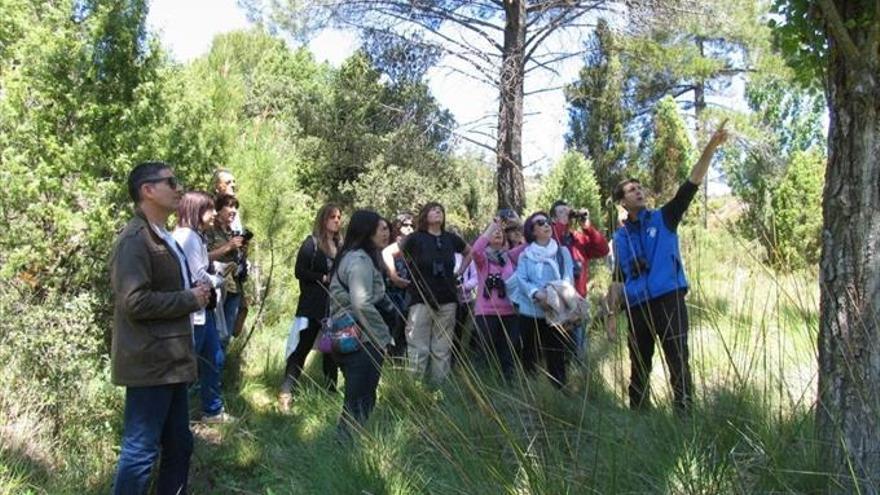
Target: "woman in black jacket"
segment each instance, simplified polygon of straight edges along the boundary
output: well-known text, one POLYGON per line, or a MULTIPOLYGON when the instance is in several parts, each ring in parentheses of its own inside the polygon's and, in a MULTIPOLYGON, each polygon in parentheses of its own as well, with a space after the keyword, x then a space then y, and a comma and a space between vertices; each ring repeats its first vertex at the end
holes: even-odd
MULTIPOLYGON (((296 312, 295 329, 299 331, 299 341, 294 351, 287 356, 285 375, 279 398, 280 409, 288 411, 293 397, 292 393, 301 374, 306 358, 313 347, 316 338, 319 333, 322 321, 327 315, 329 278, 341 241, 340 229, 341 225, 341 209, 333 204, 326 204, 317 213, 313 228, 313 233, 304 240, 298 252, 295 267, 295 276, 299 281, 300 295, 296 312)), ((337 375, 337 367, 330 355, 324 355, 323 360, 323 371, 329 390, 335 390, 337 375)))

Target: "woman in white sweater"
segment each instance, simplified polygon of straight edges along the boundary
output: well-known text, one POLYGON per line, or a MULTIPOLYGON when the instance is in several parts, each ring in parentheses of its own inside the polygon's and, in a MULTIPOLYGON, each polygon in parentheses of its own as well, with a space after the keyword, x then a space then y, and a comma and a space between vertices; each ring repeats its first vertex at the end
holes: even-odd
MULTIPOLYGON (((215 289, 219 288, 223 282, 223 278, 213 273, 212 265, 209 260, 204 231, 212 225, 216 214, 213 199, 203 192, 189 192, 184 195, 179 204, 177 212, 177 225, 172 235, 184 254, 192 283, 205 282, 215 289)), ((202 420, 206 422, 225 422, 232 419, 224 410, 224 404, 220 389, 220 379, 225 358, 220 342, 212 308, 216 305, 217 290, 214 291, 214 300, 207 308, 192 314, 195 349, 198 359, 201 402, 203 414, 202 420)))

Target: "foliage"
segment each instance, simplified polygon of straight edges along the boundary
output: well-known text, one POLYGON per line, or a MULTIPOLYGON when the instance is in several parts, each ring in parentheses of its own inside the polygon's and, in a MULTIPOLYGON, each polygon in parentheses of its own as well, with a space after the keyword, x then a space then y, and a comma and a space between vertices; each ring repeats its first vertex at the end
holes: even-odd
POLYGON ((438 201, 446 207, 449 224, 458 227, 468 238, 481 231, 494 214, 495 208, 491 170, 479 160, 471 157, 464 157, 452 161, 441 169, 436 169, 427 174, 417 169, 403 167, 396 164, 371 163, 368 171, 346 186, 355 199, 355 207, 367 207, 389 216, 404 212, 416 213, 419 207, 429 201, 438 201))
MULTIPOLYGON (((42 473, 44 482, 59 476, 72 485, 84 487, 107 475, 106 457, 113 454, 111 445, 103 440, 118 436, 114 428, 119 418, 120 390, 110 384, 103 347, 104 329, 99 317, 102 301, 88 293, 76 296, 51 295, 38 299, 26 295, 28 288, 7 285, 0 290, 0 314, 14 316, 0 319, 0 359, 4 364, 0 372, 0 465, 7 466, 6 454, 16 451, 20 461, 26 461, 30 475, 42 473)), ((4 470, 0 467, 0 491, 3 487, 4 470)))
POLYGON ((782 179, 771 194, 771 203, 773 221, 771 261, 788 269, 795 269, 818 264, 821 251, 821 237, 822 221, 821 208, 826 160, 824 154, 814 149, 804 152, 798 151, 793 154, 782 179))
POLYGON ((754 53, 765 45, 770 32, 760 21, 762 10, 760 3, 752 0, 736 2, 712 0, 660 18, 633 36, 623 39, 622 61, 627 71, 628 79, 627 86, 635 113, 640 114, 650 109, 666 95, 677 97, 688 95, 687 104, 696 106, 698 114, 703 104, 700 100, 714 90, 722 90, 730 84, 733 77, 749 70, 754 53))
POLYGON ((614 185, 620 180, 627 148, 625 131, 630 115, 624 104, 624 76, 620 58, 619 48, 613 32, 605 19, 600 19, 593 39, 589 45, 585 66, 581 69, 578 80, 566 87, 565 92, 569 107, 569 130, 566 136, 567 146, 583 153, 593 164, 602 198, 610 198, 614 185))
POLYGON ((822 22, 816 2, 801 0, 773 0, 771 12, 776 15, 768 21, 768 26, 772 29, 774 44, 780 51, 788 65, 794 69, 795 80, 804 87, 816 89, 820 88, 828 61, 828 47, 822 22))
MULTIPOLYGON (((485 142, 487 136, 480 134, 470 141, 496 152, 496 181, 499 203, 521 211, 525 200, 521 140, 524 112, 524 82, 536 70, 554 71, 559 62, 577 54, 577 50, 564 50, 548 47, 551 36, 563 34, 578 35, 582 31, 583 19, 610 8, 611 1, 570 0, 564 1, 513 0, 506 2, 476 2, 468 0, 414 1, 406 0, 363 0, 343 2, 284 0, 241 0, 252 19, 304 38, 326 26, 355 29, 368 40, 365 47, 370 56, 381 63, 389 52, 398 53, 397 61, 409 56, 426 55, 413 64, 416 74, 423 74, 427 63, 443 60, 455 71, 498 90, 500 105, 498 113, 494 148, 485 142)), ((398 80, 397 71, 390 71, 391 80, 398 80)))
POLYGON ((537 210, 548 210, 554 201, 562 199, 567 201, 574 208, 587 207, 594 217, 601 211, 602 201, 592 164, 589 160, 585 159, 581 153, 574 151, 569 151, 553 166, 544 182, 544 187, 539 196, 539 203, 533 207, 537 210))
MULTIPOLYGON (((737 223, 739 229, 745 236, 757 240, 764 248, 767 259, 774 267, 790 269, 817 261, 818 250, 791 250, 782 246, 813 246, 818 237, 801 233, 794 237, 794 231, 789 228, 779 229, 780 212, 772 205, 779 195, 780 184, 788 175, 788 169, 794 163, 815 155, 825 141, 823 121, 825 99, 814 91, 803 89, 793 82, 793 73, 784 66, 778 55, 767 53, 758 64, 761 70, 752 77, 746 86, 746 99, 753 113, 737 122, 739 146, 729 148, 725 154, 723 165, 733 193, 743 201, 746 208, 737 223)), ((814 219, 821 218, 821 201, 805 192, 804 203, 791 205, 793 212, 781 214, 787 216, 802 213, 814 219)))
POLYGON ((657 105, 654 117, 653 149, 650 163, 653 177, 652 188, 658 204, 662 204, 672 198, 679 185, 687 178, 694 153, 683 119, 679 113, 676 101, 670 96, 665 96, 657 105))

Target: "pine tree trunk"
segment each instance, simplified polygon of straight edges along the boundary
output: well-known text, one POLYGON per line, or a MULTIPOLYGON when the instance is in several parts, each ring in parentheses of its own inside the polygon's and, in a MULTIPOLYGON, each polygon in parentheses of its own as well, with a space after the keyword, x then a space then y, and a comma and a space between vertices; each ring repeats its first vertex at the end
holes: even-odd
POLYGON ((525 191, 523 177, 522 150, 523 102, 524 96, 524 54, 526 35, 526 0, 509 0, 504 3, 506 14, 502 68, 500 78, 500 102, 497 141, 497 182, 498 208, 512 208, 521 213, 525 205, 525 191))
MULTIPOLYGON (((821 317, 818 347, 819 367, 819 401, 817 409, 817 426, 823 467, 834 476, 830 491, 837 493, 877 494, 880 489, 880 322, 880 69, 880 54, 866 57, 844 57, 832 39, 831 58, 826 86, 830 115, 828 143, 829 154, 823 203, 824 228, 821 267, 821 317)), ((865 39, 855 32, 856 43, 865 39)))

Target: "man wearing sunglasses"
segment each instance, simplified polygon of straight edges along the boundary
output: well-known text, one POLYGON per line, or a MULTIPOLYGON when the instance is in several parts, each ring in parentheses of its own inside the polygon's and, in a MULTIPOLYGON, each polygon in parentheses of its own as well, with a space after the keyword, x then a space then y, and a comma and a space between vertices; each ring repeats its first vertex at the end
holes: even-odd
POLYGON ((182 188, 168 165, 161 162, 146 162, 136 166, 128 176, 128 191, 135 204, 135 214, 117 238, 111 260, 111 282, 114 300, 114 324, 111 350, 112 382, 126 388, 122 442, 113 491, 117 494, 146 494, 154 462, 162 455, 156 483, 158 493, 185 493, 193 441, 189 426, 187 385, 197 379, 197 361, 194 353, 192 313, 207 306, 211 293, 210 286, 191 282, 185 255, 166 228, 168 217, 176 210, 182 196, 182 188))

